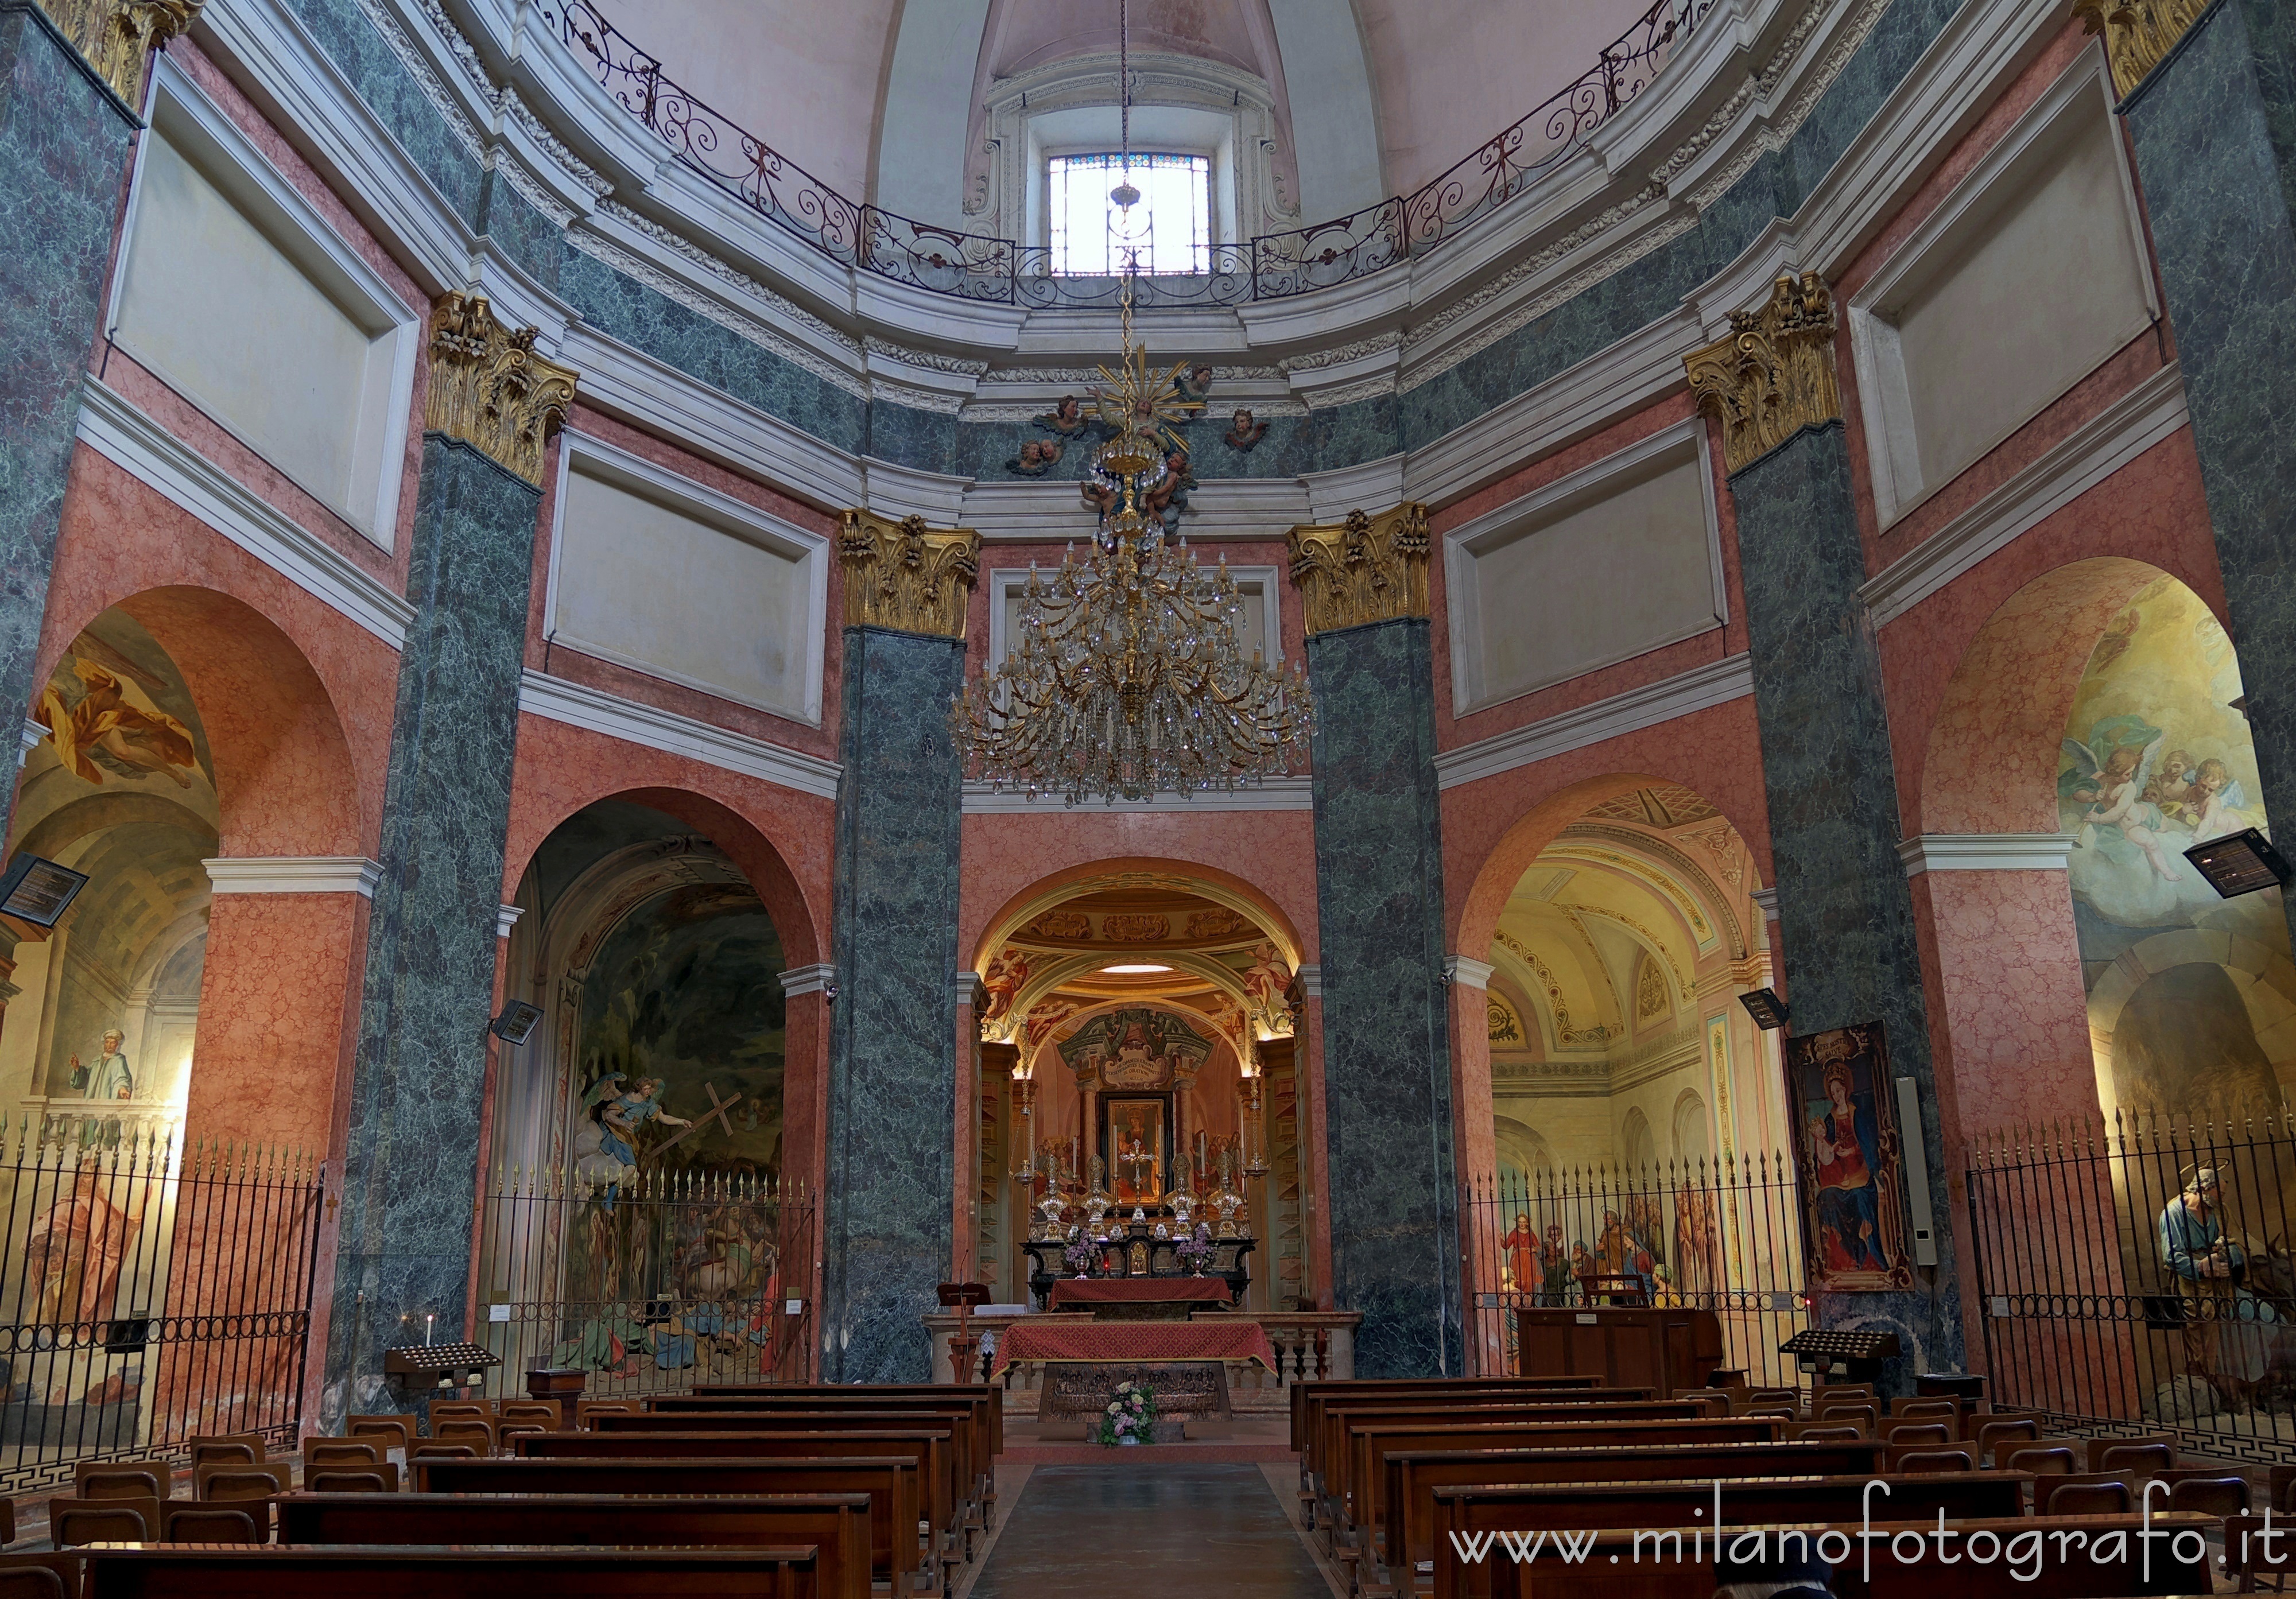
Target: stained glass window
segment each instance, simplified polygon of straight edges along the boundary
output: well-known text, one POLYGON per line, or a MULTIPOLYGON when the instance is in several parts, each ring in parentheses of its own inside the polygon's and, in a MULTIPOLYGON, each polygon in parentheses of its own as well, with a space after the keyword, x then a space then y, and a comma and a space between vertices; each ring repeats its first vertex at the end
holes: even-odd
POLYGON ((1208 274, 1210 249, 1209 159, 1200 155, 1133 152, 1128 159, 1116 152, 1053 157, 1049 163, 1050 242, 1054 273, 1064 275, 1118 275, 1134 260, 1143 274, 1183 275, 1208 274), (1140 191, 1141 199, 1128 209, 1110 198, 1112 190, 1128 182, 1140 191))

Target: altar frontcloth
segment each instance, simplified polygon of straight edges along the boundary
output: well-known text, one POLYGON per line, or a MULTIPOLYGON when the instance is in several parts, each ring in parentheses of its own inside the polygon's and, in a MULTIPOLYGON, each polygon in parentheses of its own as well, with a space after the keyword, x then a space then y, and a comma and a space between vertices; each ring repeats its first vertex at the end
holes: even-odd
POLYGON ((998 1340, 992 1381, 1016 1361, 1144 1365, 1252 1360, 1272 1374, 1275 1369, 1275 1352, 1258 1322, 1070 1323, 1059 1325, 1030 1326, 1024 1321, 1007 1328, 998 1340))
POLYGON ((1232 1291, 1226 1279, 1218 1277, 1152 1277, 1093 1278, 1089 1279, 1064 1278, 1055 1281, 1048 1293, 1048 1308, 1056 1311, 1071 1305, 1086 1306, 1104 1304, 1189 1303, 1225 1306, 1232 1302, 1232 1291))

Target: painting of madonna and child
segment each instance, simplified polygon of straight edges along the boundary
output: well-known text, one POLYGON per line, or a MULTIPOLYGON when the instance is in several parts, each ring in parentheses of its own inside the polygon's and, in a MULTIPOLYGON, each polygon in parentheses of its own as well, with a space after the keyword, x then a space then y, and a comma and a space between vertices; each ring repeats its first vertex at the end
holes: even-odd
POLYGON ((778 975, 785 964, 778 939, 754 890, 739 882, 680 884, 632 908, 602 942, 583 983, 578 1078, 571 1108, 573 1166, 584 1190, 567 1213, 567 1324, 552 1362, 594 1371, 593 1391, 671 1371, 703 1380, 746 1375, 771 1355, 782 1210, 768 1195, 781 1163, 783 1000, 778 975))
POLYGON ((1805 1221, 1808 1283, 1821 1292, 1879 1292, 1907 1288, 1913 1281, 1903 1219, 1901 1144, 1895 1120, 1884 1030, 1878 1021, 1788 1040, 1786 1067, 1805 1221))

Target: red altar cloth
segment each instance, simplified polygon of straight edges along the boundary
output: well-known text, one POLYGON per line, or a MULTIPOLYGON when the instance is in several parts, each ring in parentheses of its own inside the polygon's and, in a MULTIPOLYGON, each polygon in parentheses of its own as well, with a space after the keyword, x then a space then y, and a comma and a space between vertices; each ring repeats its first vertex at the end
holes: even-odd
POLYGON ((1001 1375, 1013 1361, 1029 1360, 1079 1363, 1170 1363, 1196 1361, 1254 1360, 1273 1373, 1275 1355, 1263 1328, 1255 1321, 1087 1323, 1030 1325, 1025 1319, 1007 1328, 998 1339, 992 1379, 1001 1375))
POLYGON ((1225 1306, 1232 1302, 1230 1285, 1221 1277, 1132 1277, 1090 1279, 1062 1278, 1055 1281, 1049 1291, 1048 1309, 1058 1310, 1067 1305, 1184 1302, 1225 1306))

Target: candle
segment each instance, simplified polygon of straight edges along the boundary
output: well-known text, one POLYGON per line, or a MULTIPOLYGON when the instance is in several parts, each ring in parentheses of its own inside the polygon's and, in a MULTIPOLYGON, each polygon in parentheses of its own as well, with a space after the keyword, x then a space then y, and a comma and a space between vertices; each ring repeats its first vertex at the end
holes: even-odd
POLYGON ((426 1347, 430 1347, 433 1341, 433 1331, 435 1324, 435 1314, 426 1315, 426 1330, 425 1343, 426 1347))

